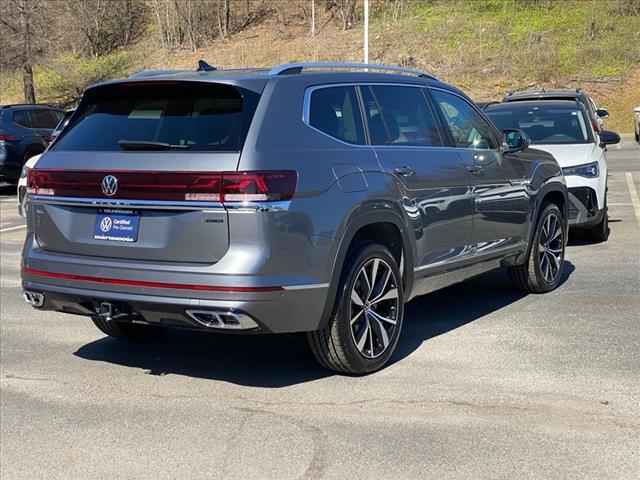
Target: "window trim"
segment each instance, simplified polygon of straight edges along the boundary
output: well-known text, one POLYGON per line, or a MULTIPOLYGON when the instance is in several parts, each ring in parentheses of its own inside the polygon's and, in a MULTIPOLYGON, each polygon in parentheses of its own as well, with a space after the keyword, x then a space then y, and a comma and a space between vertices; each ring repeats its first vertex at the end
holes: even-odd
POLYGON ((437 110, 438 116, 446 132, 446 136, 449 141, 449 147, 462 150, 477 151, 502 151, 501 145, 503 140, 501 132, 499 132, 493 123, 475 104, 456 92, 442 88, 430 86, 425 87, 429 92, 429 97, 437 110), (457 97, 469 105, 489 127, 490 131, 493 131, 495 141, 498 146, 495 148, 482 149, 457 146, 452 136, 446 120, 443 115, 441 109, 431 94, 431 90, 437 90, 457 97))
MULTIPOLYGON (((11 122, 19 127, 24 128, 31 130, 43 130, 48 128, 42 127, 34 127, 33 124, 32 112, 37 111, 49 111, 62 113, 64 116, 64 111, 54 108, 19 108, 11 111, 11 122), (14 117, 17 112, 24 112, 28 116, 29 122, 32 126, 26 126, 15 122, 14 117)), ((54 128, 49 130, 55 130, 55 126, 54 128)))
POLYGON ((306 88, 304 93, 303 104, 302 122, 309 128, 333 140, 348 146, 355 147, 370 147, 370 141, 367 127, 365 122, 363 109, 362 108, 362 101, 358 85, 354 83, 337 83, 333 84, 327 84, 311 86, 306 88), (361 144, 348 142, 348 141, 335 137, 325 132, 310 124, 311 95, 317 90, 331 88, 335 87, 349 87, 353 88, 355 94, 357 107, 359 111, 362 124, 365 143, 361 144))
MULTIPOLYGON (((29 112, 29 117, 31 122, 33 122, 33 118, 32 113, 35 112, 44 111, 51 112, 55 115, 56 112, 61 113, 64 117, 64 111, 59 110, 54 108, 32 108, 28 110, 29 112)), ((37 127, 33 126, 29 128, 42 130, 44 129, 47 130, 55 130, 55 125, 53 128, 43 127, 37 127)), ((59 122, 59 120, 56 124, 56 127, 59 122)))
POLYGON ((16 114, 19 113, 24 113, 30 124, 31 124, 32 121, 31 116, 30 109, 17 109, 12 112, 11 119, 11 121, 14 125, 31 130, 35 129, 34 128, 33 126, 29 126, 18 123, 15 119, 16 114))
POLYGON ((430 97, 426 94, 425 89, 430 88, 425 84, 406 83, 390 82, 346 82, 316 85, 310 86, 305 89, 303 100, 302 122, 308 127, 325 136, 345 145, 353 147, 363 147, 411 149, 434 149, 451 148, 447 145, 448 135, 441 122, 439 110, 430 102, 430 97), (370 137, 368 122, 365 116, 361 87, 367 86, 393 86, 417 88, 421 89, 427 107, 431 109, 435 118, 442 144, 438 146, 432 145, 385 145, 373 144, 370 137), (365 144, 354 144, 332 136, 309 124, 311 95, 315 90, 332 87, 353 87, 356 91, 362 121, 365 134, 365 144))
MULTIPOLYGON (((440 140, 442 145, 419 145, 373 144, 369 138, 370 146, 378 148, 401 148, 405 149, 426 148, 439 148, 448 147, 445 132, 441 123, 438 112, 430 102, 428 98, 425 94, 426 85, 400 83, 370 82, 358 83, 358 91, 363 87, 379 86, 406 87, 419 88, 427 109, 430 110, 433 115, 440 140)), ((368 132, 368 121, 364 109, 364 100, 361 105, 363 118, 368 132)), ((379 108, 380 106, 378 100, 375 98, 379 108)))

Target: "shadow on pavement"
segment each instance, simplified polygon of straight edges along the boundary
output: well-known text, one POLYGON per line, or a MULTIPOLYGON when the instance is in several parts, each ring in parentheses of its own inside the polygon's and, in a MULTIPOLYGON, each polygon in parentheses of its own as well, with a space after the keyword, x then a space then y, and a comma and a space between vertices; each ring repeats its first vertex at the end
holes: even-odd
MULTIPOLYGON (((423 342, 456 329, 509 305, 525 297, 527 295, 515 288, 505 270, 496 270, 436 292, 415 299, 407 305, 403 330, 396 352, 392 358, 392 362, 399 361, 418 349, 423 342)), ((561 286, 566 281, 575 269, 571 262, 565 261, 561 286)))
MULTIPOLYGON (((87 360, 107 362, 146 370, 148 374, 157 375, 173 374, 228 382, 241 385, 268 388, 281 388, 334 375, 317 365, 307 346, 305 336, 301 334, 248 336, 224 334, 206 334, 188 331, 172 330, 156 340, 143 343, 134 343, 105 338, 84 345, 74 353, 79 357, 87 360)), ((407 305, 404 328, 396 352, 392 359, 392 363, 402 360, 420 347, 423 342, 458 328, 521 299, 526 296, 514 288, 505 272, 501 270, 482 275, 468 281, 416 299, 407 305)), ((566 262, 563 277, 563 283, 575 269, 571 262, 566 262)))

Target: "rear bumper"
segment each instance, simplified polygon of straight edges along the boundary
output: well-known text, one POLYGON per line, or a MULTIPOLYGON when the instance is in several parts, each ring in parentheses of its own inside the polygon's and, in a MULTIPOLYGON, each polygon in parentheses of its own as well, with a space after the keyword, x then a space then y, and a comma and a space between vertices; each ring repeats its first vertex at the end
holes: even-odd
POLYGON ((57 285, 40 281, 23 274, 23 289, 28 292, 44 294, 44 303, 37 309, 87 316, 95 316, 99 310, 100 304, 106 302, 112 304, 123 317, 123 321, 136 320, 155 325, 213 331, 228 331, 236 333, 285 333, 318 330, 326 296, 326 286, 300 286, 276 292, 253 293, 250 297, 231 299, 227 293, 226 299, 206 299, 189 296, 181 297, 136 293, 129 293, 103 290, 98 288, 57 285), (243 329, 228 329, 202 325, 189 314, 190 311, 209 312, 220 314, 247 315, 258 327, 243 329))
MULTIPOLYGON (((211 223, 211 230, 206 226, 212 209, 192 205, 183 210, 192 215, 183 222, 157 222, 159 226, 140 231, 147 237, 133 245, 122 246, 93 239, 96 206, 55 205, 51 199, 37 203, 30 195, 27 216, 28 231, 23 251, 23 285, 26 290, 45 294, 44 309, 92 316, 98 303, 108 302, 144 317, 145 321, 194 327, 186 309, 232 310, 246 313, 259 325, 258 331, 277 333, 315 331, 321 326, 333 303, 329 295, 336 255, 333 219, 316 215, 318 199, 297 199, 292 205, 276 202, 268 207, 247 205, 236 208, 227 207, 223 223, 211 223), (218 244, 221 231, 229 245, 226 250, 203 258, 202 252, 209 243, 218 244), (184 229, 184 224, 197 227, 193 233, 184 229), (320 216, 322 223, 314 222, 320 216)), ((155 219, 168 215, 169 210, 152 205, 143 207, 155 219)))

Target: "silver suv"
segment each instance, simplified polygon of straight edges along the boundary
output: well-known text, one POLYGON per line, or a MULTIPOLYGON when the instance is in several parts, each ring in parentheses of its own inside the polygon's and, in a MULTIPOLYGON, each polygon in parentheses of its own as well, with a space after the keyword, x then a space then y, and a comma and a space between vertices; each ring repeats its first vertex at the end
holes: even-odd
POLYGON ((209 331, 253 333, 306 332, 311 349, 320 363, 336 371, 359 374, 379 370, 393 354, 402 329, 404 304, 412 298, 501 266, 508 267, 517 286, 533 293, 550 291, 561 282, 567 226, 567 193, 561 170, 551 155, 530 148, 520 130, 499 131, 462 92, 422 72, 398 67, 350 64, 287 64, 270 69, 187 72, 144 72, 127 79, 89 87, 68 126, 28 174, 28 232, 23 254, 22 276, 25 299, 36 308, 89 316, 101 331, 116 338, 146 335, 155 327, 179 327, 209 331))

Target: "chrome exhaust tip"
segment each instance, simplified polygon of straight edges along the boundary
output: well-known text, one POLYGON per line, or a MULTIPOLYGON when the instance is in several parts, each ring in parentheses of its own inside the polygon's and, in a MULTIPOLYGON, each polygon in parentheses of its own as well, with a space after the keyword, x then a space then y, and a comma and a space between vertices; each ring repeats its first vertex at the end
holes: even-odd
POLYGON ((25 290, 23 293, 23 296, 26 302, 36 308, 39 308, 43 306, 45 301, 45 296, 43 293, 28 291, 25 290))
POLYGON ((198 324, 207 328, 215 329, 236 330, 246 330, 255 329, 259 327, 257 323, 248 315, 240 312, 226 311, 202 310, 185 310, 186 314, 198 324))

